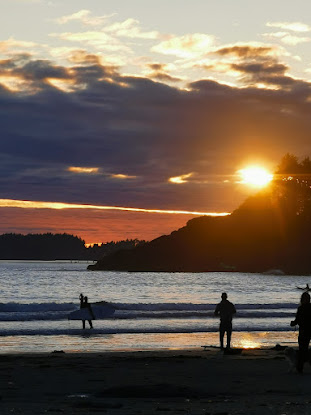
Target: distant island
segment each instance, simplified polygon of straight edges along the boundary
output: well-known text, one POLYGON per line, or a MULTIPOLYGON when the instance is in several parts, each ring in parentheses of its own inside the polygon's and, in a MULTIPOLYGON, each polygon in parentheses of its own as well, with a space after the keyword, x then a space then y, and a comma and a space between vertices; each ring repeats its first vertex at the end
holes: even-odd
POLYGON ((131 249, 146 242, 135 239, 129 239, 116 242, 112 241, 107 243, 97 244, 87 247, 85 245, 85 241, 77 236, 64 233, 62 234, 59 233, 55 234, 50 233, 38 234, 27 234, 27 235, 12 233, 0 234, 0 259, 5 260, 88 260, 95 261, 107 255, 114 253, 121 249, 124 250, 131 249))
POLYGON ((95 264, 87 266, 89 270, 151 271, 184 272, 228 271, 251 272, 264 272, 274 268, 288 274, 311 274, 311 162, 308 157, 299 162, 296 156, 287 153, 283 158, 275 173, 273 183, 267 188, 250 197, 228 217, 200 217, 190 220, 185 227, 173 232, 169 235, 165 235, 130 250, 121 250, 101 259, 95 264))

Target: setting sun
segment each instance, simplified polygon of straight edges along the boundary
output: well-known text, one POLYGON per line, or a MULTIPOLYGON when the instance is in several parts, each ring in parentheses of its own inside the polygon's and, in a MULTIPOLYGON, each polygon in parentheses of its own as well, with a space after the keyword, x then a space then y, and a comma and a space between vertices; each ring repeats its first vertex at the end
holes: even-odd
POLYGON ((243 183, 249 185, 253 187, 263 187, 269 184, 273 178, 273 174, 272 174, 264 168, 263 167, 255 166, 251 166, 240 170, 238 172, 241 178, 241 183, 243 183))

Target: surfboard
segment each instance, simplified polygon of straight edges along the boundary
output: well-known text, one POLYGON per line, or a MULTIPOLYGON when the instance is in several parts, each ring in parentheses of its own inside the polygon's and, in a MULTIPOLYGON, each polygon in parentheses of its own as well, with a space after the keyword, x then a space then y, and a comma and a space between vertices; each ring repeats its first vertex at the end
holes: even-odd
POLYGON ((300 290, 307 291, 305 292, 310 292, 311 290, 311 288, 308 286, 307 286, 303 288, 304 287, 297 287, 299 286, 295 287, 300 290))
MULTIPOLYGON (((104 319, 110 317, 114 314, 115 310, 112 306, 107 303, 101 302, 103 303, 97 303, 91 304, 92 310, 95 317, 95 319, 104 319)), ((68 318, 70 320, 92 320, 93 318, 88 308, 83 308, 69 313, 68 318)))

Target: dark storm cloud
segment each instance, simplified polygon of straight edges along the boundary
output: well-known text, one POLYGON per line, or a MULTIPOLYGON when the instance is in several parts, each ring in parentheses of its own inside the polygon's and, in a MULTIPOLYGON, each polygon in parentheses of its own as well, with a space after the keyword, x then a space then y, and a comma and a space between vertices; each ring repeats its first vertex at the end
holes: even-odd
MULTIPOLYGON (((253 62, 241 60, 233 69, 253 81, 257 80, 278 86, 277 90, 259 89, 252 86, 238 88, 222 85, 214 81, 203 80, 189 84, 187 89, 183 90, 141 77, 121 76, 114 67, 101 65, 89 55, 81 66, 59 67, 48 61, 26 59, 22 62, 0 62, 0 71, 30 85, 26 92, 9 92, 7 88, 0 89, 0 103, 2 110, 0 114, 1 135, 0 158, 3 162, 0 171, 1 198, 12 198, 161 208, 229 210, 237 203, 227 184, 223 183, 224 175, 234 173, 244 159, 259 157, 277 162, 287 152, 303 155, 311 155, 310 134, 310 83, 286 76, 286 66, 269 58, 253 62), (176 185, 167 182, 169 177, 182 175, 193 172, 204 181, 176 185), (68 166, 87 167, 98 167, 100 174, 75 174, 68 172, 68 166), (70 90, 62 91, 49 82, 50 77, 65 82, 70 90), (111 178, 112 173, 136 176, 133 180, 111 178)), ((164 70, 161 66, 150 68, 156 71, 164 70)), ((246 49, 243 56, 251 56, 246 49)), ((268 51, 263 50, 258 54, 265 55, 268 51)))

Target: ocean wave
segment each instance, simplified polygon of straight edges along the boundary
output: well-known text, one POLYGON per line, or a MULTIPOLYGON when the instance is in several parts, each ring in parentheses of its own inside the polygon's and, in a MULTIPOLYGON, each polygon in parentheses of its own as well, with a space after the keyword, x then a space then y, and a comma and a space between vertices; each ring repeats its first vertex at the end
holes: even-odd
MULTIPOLYGON (((126 320, 139 319, 180 319, 203 318, 211 318, 215 316, 212 312, 188 311, 183 312, 138 312, 120 313, 116 312, 111 316, 100 318, 103 319, 126 320)), ((0 321, 56 321, 67 320, 69 313, 67 312, 27 312, 20 312, 16 313, 0 313, 0 321)), ((259 312, 239 312, 233 317, 236 319, 240 319, 244 318, 247 319, 259 318, 263 319, 280 318, 294 318, 294 312, 259 312)))
MULTIPOLYGON (((132 311, 180 311, 200 311, 215 310, 216 304, 207 303, 203 304, 187 303, 122 303, 106 302, 111 306, 117 310, 132 311)), ((0 303, 0 313, 11 312, 48 312, 53 311, 57 312, 62 311, 73 311, 79 308, 79 303, 59 303, 55 302, 39 303, 22 303, 10 302, 8 303, 0 303)), ((297 303, 256 303, 254 304, 235 304, 237 310, 266 310, 289 309, 297 309, 297 303)))
MULTIPOLYGON (((109 304, 117 310, 141 310, 150 311, 173 310, 214 310, 217 304, 215 303, 198 304, 190 303, 113 303, 113 302, 109 304)), ((254 304, 235 304, 237 310, 251 310, 258 309, 262 310, 281 309, 297 309, 297 303, 256 303, 254 304)))
MULTIPOLYGON (((106 303, 115 309, 114 315, 106 318, 113 319, 127 320, 136 319, 173 319, 208 318, 213 317, 216 304, 168 303, 147 304, 141 303, 134 304, 128 303, 106 303)), ((79 305, 74 303, 33 303, 29 304, 17 303, 0 303, 0 321, 54 321, 67 320, 69 313, 79 309, 79 305)), ((296 308, 296 304, 288 304, 275 303, 271 304, 236 304, 237 312, 235 319, 245 318, 250 319, 259 318, 263 319, 280 318, 293 318, 296 308)))

